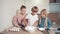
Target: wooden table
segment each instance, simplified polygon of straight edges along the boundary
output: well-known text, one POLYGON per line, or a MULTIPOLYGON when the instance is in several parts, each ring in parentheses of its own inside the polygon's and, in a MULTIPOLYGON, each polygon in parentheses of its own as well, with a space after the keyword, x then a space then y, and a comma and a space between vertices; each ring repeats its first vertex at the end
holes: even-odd
MULTIPOLYGON (((26 31, 22 30, 18 32, 10 32, 4 31, 1 33, 0 34, 47 34, 47 32, 43 31, 45 32, 42 32, 38 30, 35 30, 37 31, 30 33, 32 32, 28 32, 26 31)), ((55 34, 55 32, 51 30, 50 33, 51 34, 55 34)))

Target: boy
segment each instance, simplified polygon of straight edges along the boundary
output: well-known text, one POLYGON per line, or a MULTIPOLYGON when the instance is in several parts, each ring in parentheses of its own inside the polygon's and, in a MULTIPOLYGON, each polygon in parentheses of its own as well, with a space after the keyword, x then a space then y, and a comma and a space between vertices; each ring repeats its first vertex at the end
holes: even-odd
POLYGON ((13 26, 18 27, 25 27, 24 19, 26 15, 26 6, 22 5, 20 9, 20 13, 13 17, 12 23, 13 21, 13 26))
POLYGON ((30 32, 34 32, 36 29, 36 27, 38 23, 38 15, 36 13, 38 12, 38 8, 35 6, 34 6, 31 11, 32 11, 32 13, 27 15, 25 19, 27 24, 26 25, 25 29, 30 32), (34 31, 34 29, 35 29, 35 30, 34 31))

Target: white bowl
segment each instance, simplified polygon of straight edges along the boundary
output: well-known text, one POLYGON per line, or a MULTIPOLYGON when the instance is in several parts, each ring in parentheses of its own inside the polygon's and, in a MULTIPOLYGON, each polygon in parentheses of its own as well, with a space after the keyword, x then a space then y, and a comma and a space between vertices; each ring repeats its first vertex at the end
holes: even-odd
POLYGON ((44 31, 46 29, 44 28, 37 28, 41 31, 44 31))
POLYGON ((24 29, 26 29, 26 31, 30 32, 34 32, 37 28, 33 26, 28 26, 24 29))

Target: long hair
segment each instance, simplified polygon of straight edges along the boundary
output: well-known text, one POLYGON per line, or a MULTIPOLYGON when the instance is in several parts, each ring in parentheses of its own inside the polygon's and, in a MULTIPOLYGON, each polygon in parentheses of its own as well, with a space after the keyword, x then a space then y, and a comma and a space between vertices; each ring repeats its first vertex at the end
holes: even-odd
POLYGON ((47 12, 46 9, 42 9, 40 14, 42 14, 45 10, 46 12, 45 16, 47 16, 47 12))

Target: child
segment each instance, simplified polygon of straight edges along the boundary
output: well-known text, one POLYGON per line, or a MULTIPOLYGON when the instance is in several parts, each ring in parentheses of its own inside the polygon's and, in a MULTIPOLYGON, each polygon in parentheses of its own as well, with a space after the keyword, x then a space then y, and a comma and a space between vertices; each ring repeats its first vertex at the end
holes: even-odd
POLYGON ((18 27, 25 27, 24 19, 26 15, 26 6, 22 5, 20 9, 20 13, 15 16, 14 15, 12 22, 13 20, 13 26, 18 27))
POLYGON ((38 8, 35 6, 34 6, 31 11, 32 11, 32 13, 27 15, 25 19, 27 24, 27 27, 26 25, 25 29, 30 32, 34 32, 36 29, 36 27, 38 23, 38 15, 36 13, 38 12, 38 8), (34 31, 34 29, 35 29, 35 30, 34 31))
POLYGON ((47 17, 47 13, 46 9, 43 9, 41 12, 40 16, 39 14, 39 25, 38 23, 39 28, 46 28, 44 27, 50 28, 51 26, 51 20, 47 17))
POLYGON ((43 9, 41 12, 40 16, 39 14, 39 25, 38 23, 39 30, 43 31, 47 30, 45 31, 49 34, 49 31, 52 24, 51 25, 51 20, 48 18, 46 9, 43 9))

